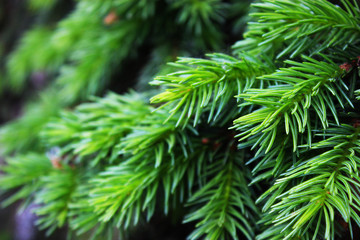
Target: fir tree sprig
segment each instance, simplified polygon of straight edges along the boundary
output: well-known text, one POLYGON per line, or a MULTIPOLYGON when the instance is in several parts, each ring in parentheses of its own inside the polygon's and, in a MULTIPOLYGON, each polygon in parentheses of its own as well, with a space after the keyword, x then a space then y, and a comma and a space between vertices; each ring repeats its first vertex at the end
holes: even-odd
POLYGON ((187 205, 198 208, 186 216, 184 222, 198 221, 195 230, 189 235, 189 239, 199 239, 204 237, 206 239, 239 239, 239 232, 245 235, 247 239, 254 239, 254 229, 255 223, 258 217, 258 211, 251 196, 251 191, 248 187, 248 181, 251 173, 244 167, 244 152, 235 152, 227 153, 223 156, 217 156, 212 163, 208 165, 205 171, 207 173, 213 173, 203 177, 209 178, 203 186, 189 198, 187 205), (223 158, 223 161, 218 161, 223 158))
POLYGON ((281 49, 277 54, 277 58, 288 56, 291 58, 295 57, 313 48, 311 55, 333 46, 340 45, 345 48, 350 44, 354 44, 358 42, 360 31, 358 21, 360 16, 357 1, 341 0, 344 10, 338 6, 333 4, 326 0, 322 0, 314 2, 310 0, 304 0, 290 1, 284 0, 278 1, 270 0, 266 0, 252 5, 260 11, 257 13, 253 13, 252 15, 259 18, 258 22, 250 23, 249 31, 244 35, 259 45, 269 45, 274 46, 274 42, 281 43, 285 43, 285 48, 281 44, 277 44, 277 49, 281 49))
POLYGON ((68 220, 69 205, 71 201, 73 192, 76 187, 77 183, 76 170, 71 168, 70 166, 64 166, 60 169, 57 169, 41 177, 41 190, 36 192, 34 202, 39 206, 35 209, 35 213, 39 216, 39 218, 36 223, 40 229, 46 229, 47 235, 49 235, 57 228, 63 227, 68 220))
POLYGON ((41 138, 44 139, 44 145, 51 147, 62 147, 62 154, 69 153, 76 156, 78 160, 85 158, 89 161, 91 161, 91 165, 95 165, 101 160, 106 158, 108 162, 113 162, 118 156, 122 148, 119 145, 120 141, 128 134, 133 131, 132 127, 134 126, 137 119, 143 118, 150 113, 152 109, 145 103, 145 97, 133 92, 131 94, 120 96, 116 94, 112 93, 103 98, 95 98, 91 103, 79 105, 74 112, 63 112, 60 117, 54 119, 48 123, 41 133, 41 138))
POLYGON ((160 111, 153 114, 150 114, 144 118, 145 119, 132 127, 132 132, 125 137, 118 147, 122 150, 118 153, 125 154, 142 155, 152 151, 156 159, 155 167, 160 166, 164 158, 166 159, 163 153, 168 153, 173 159, 175 155, 173 153, 175 144, 176 146, 181 148, 185 157, 187 157, 189 152, 193 150, 192 147, 187 144, 189 141, 189 133, 197 134, 196 130, 190 126, 186 126, 183 130, 174 127, 174 119, 170 122, 164 123, 168 116, 165 112, 160 112, 160 111))
POLYGON ((17 192, 3 202, 4 206, 11 204, 20 199, 27 199, 26 205, 33 202, 38 206, 34 210, 39 217, 37 223, 41 229, 47 229, 47 234, 51 234, 56 228, 61 227, 67 222, 68 206, 70 202, 72 192, 76 185, 75 170, 68 166, 64 165, 55 166, 51 164, 51 160, 43 154, 30 153, 26 155, 19 155, 15 157, 7 159, 7 165, 0 168, 6 175, 0 179, 2 189, 13 189, 21 187, 17 192))
POLYGON ((287 68, 283 68, 270 75, 261 76, 261 79, 268 81, 274 81, 278 84, 265 89, 250 89, 238 96, 246 101, 242 105, 259 105, 263 107, 246 115, 242 116, 234 121, 235 127, 242 132, 237 136, 243 136, 242 140, 253 135, 259 134, 259 140, 255 145, 260 145, 262 150, 266 153, 271 149, 278 133, 281 128, 277 126, 284 126, 285 134, 291 134, 293 141, 293 148, 295 152, 298 145, 298 134, 303 133, 307 130, 308 138, 307 142, 311 144, 311 130, 310 111, 315 113, 318 117, 324 129, 328 126, 328 116, 327 112, 331 112, 334 119, 338 124, 337 109, 333 99, 337 99, 337 104, 344 108, 345 104, 352 104, 346 93, 347 87, 342 81, 341 78, 344 73, 335 63, 319 61, 308 57, 304 57, 307 61, 302 63, 291 61, 284 61, 294 66, 287 68))
MULTIPOLYGON (((174 206, 170 205, 174 195, 186 197, 188 193, 188 189, 194 185, 194 176, 196 165, 196 159, 197 155, 193 155, 188 158, 177 158, 174 162, 170 161, 171 157, 167 155, 168 161, 164 162, 158 167, 154 168, 156 161, 156 157, 151 153, 148 154, 141 154, 141 158, 135 156, 117 166, 111 167, 99 173, 98 176, 90 181, 91 190, 86 197, 86 201, 81 206, 87 208, 91 205, 92 211, 84 211, 88 219, 90 215, 96 215, 97 221, 92 221, 93 224, 99 221, 103 224, 113 223, 119 228, 125 229, 138 223, 145 213, 147 220, 152 217, 160 200, 162 210, 165 214, 174 206)), ((78 205, 76 211, 78 214, 73 221, 76 222, 76 230, 80 229, 82 231, 92 220, 82 222, 75 219, 82 218, 82 212, 78 205)))
POLYGON ((9 198, 3 202, 3 206, 7 206, 11 204, 20 199, 25 199, 31 197, 33 193, 37 191, 41 187, 40 178, 42 177, 52 170, 52 166, 50 160, 43 154, 29 153, 25 155, 17 155, 16 157, 6 158, 7 165, 1 167, 1 171, 7 175, 2 175, 0 181, 2 190, 8 190, 10 189, 21 188, 9 198))
POLYGON ((336 229, 333 224, 337 221, 337 213, 344 222, 349 224, 351 230, 351 219, 358 225, 360 224, 360 219, 357 212, 360 208, 360 202, 358 198, 358 194, 360 178, 357 170, 360 159, 357 155, 359 154, 359 129, 348 125, 343 125, 335 128, 327 130, 325 136, 329 138, 314 145, 313 149, 322 152, 309 159, 300 161, 284 173, 275 183, 273 187, 263 194, 259 201, 269 196, 264 210, 270 212, 267 216, 263 218, 263 221, 275 225, 259 236, 259 239, 288 239, 305 234, 309 234, 314 239, 319 235, 328 240, 335 239, 335 233, 336 229), (282 225, 281 229, 275 226, 282 225))
POLYGON ((273 66, 265 64, 260 60, 246 55, 240 60, 233 57, 222 54, 210 54, 210 60, 186 58, 181 58, 173 65, 181 70, 165 76, 160 76, 150 83, 154 85, 166 86, 165 91, 151 98, 151 103, 165 103, 162 107, 169 105, 173 106, 172 107, 169 118, 178 112, 182 112, 176 126, 187 124, 189 119, 193 119, 194 125, 198 124, 201 114, 206 111, 210 112, 208 116, 208 122, 215 120, 229 101, 237 94, 241 93, 253 85, 256 77, 271 72, 273 66))

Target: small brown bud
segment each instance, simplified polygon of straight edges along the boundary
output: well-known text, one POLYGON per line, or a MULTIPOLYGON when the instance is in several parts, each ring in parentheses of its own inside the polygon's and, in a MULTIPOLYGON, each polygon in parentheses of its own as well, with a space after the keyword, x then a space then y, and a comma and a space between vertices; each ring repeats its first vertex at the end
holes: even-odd
POLYGON ((50 160, 52 164, 55 169, 62 169, 61 159, 58 157, 54 157, 50 159, 50 160))
POLYGON ((353 65, 346 62, 346 63, 343 64, 339 66, 340 68, 348 72, 350 71, 353 66, 353 65))
POLYGON ((207 138, 202 138, 201 140, 202 144, 207 144, 211 141, 207 138))
POLYGON ((107 16, 103 19, 104 24, 107 25, 111 25, 118 21, 119 19, 119 18, 116 13, 115 11, 110 11, 112 12, 109 12, 107 16))

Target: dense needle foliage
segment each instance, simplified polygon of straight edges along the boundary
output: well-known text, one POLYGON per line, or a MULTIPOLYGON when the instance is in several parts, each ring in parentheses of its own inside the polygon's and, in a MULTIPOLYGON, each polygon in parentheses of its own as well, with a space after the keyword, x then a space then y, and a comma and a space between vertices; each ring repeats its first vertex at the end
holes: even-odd
MULTIPOLYGON (((90 232, 95 239, 112 238, 116 230, 125 234, 135 226, 163 214, 194 225, 188 239, 280 239, 328 239, 360 238, 354 234, 360 226, 360 123, 358 110, 360 95, 359 75, 360 59, 360 7, 356 0, 329 1, 325 0, 258 0, 251 5, 249 22, 243 39, 233 44, 232 54, 212 53, 203 58, 181 57, 164 67, 151 71, 154 66, 173 58, 174 50, 187 55, 209 48, 219 50, 224 40, 220 28, 230 22, 237 26, 243 21, 240 10, 245 6, 235 1, 204 0, 160 1, 151 0, 135 1, 78 1, 75 11, 62 20, 55 29, 34 28, 23 37, 19 46, 9 57, 6 67, 9 81, 4 86, 16 92, 24 91, 27 74, 42 69, 55 78, 43 93, 42 100, 31 104, 21 118, 4 126, 0 133, 4 153, 9 154, 0 179, 0 188, 4 190, 17 189, 3 204, 8 205, 19 199, 37 203, 38 224, 50 233, 58 227, 68 224, 71 237, 76 239, 90 232), (109 93, 103 97, 91 97, 90 101, 76 105, 94 95, 103 93, 115 69, 147 40, 154 46, 153 57, 139 81, 151 82, 152 90, 143 83, 125 94, 109 93), (166 37, 178 37, 175 48, 167 45, 166 37), (31 51, 38 48, 39 54, 35 59, 31 51), (173 13, 176 17, 175 22, 169 21, 173 13)), ((41 8, 40 1, 32 1, 33 8, 41 8)), ((42 7, 48 8, 57 1, 49 1, 42 7)))

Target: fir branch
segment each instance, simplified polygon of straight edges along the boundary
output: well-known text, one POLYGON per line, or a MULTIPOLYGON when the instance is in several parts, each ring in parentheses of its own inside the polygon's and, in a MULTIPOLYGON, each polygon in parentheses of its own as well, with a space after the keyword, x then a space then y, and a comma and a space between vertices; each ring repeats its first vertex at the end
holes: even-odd
POLYGON ((223 156, 224 160, 219 162, 220 158, 216 158, 215 161, 208 166, 205 172, 210 173, 214 173, 214 176, 209 176, 209 181, 188 199, 188 204, 197 208, 187 215, 184 222, 199 221, 196 225, 195 229, 189 237, 189 239, 239 239, 239 232, 245 235, 247 239, 253 239, 255 222, 257 219, 257 209, 251 197, 251 192, 248 187, 247 181, 250 176, 246 169, 241 167, 244 158, 243 152, 231 153, 230 156, 223 156))
POLYGON ((163 122, 169 117, 166 111, 161 110, 146 116, 145 119, 132 127, 132 132, 124 138, 119 146, 122 150, 120 152, 124 154, 128 153, 136 156, 137 154, 141 155, 150 152, 155 155, 156 159, 155 167, 159 167, 163 159, 165 153, 169 153, 173 161, 174 153, 173 155, 174 146, 180 147, 185 157, 187 157, 189 152, 193 150, 192 147, 187 145, 189 141, 189 133, 197 134, 196 130, 189 125, 181 129, 175 128, 176 117, 175 117, 166 123, 163 122))
POLYGON ((52 233, 57 227, 63 226, 66 222, 68 209, 68 205, 72 191, 75 186, 75 179, 74 170, 67 166, 63 165, 61 169, 55 169, 50 160, 46 156, 33 153, 29 153, 25 155, 19 155, 16 157, 7 159, 7 164, 0 169, 7 175, 0 177, 1 189, 6 190, 22 187, 15 193, 14 193, 2 203, 5 206, 11 204, 20 199, 27 199, 28 203, 32 201, 39 205, 35 211, 38 216, 41 216, 37 223, 40 227, 42 229, 48 228, 47 233, 48 234, 52 233))
POLYGON ((124 162, 117 166, 111 167, 97 174, 94 180, 94 173, 88 174, 87 180, 80 185, 75 193, 73 202, 70 206, 70 227, 79 235, 92 231, 92 239, 97 239, 101 237, 110 236, 113 231, 118 230, 125 230, 144 219, 149 221, 155 210, 159 208, 167 214, 170 208, 176 208, 179 200, 183 202, 194 184, 197 160, 201 161, 202 156, 196 155, 192 158, 186 159, 180 158, 172 164, 169 162, 163 163, 159 168, 154 168, 155 160, 154 155, 150 153, 137 160, 124 162), (110 211, 115 211, 106 219, 98 220, 106 214, 110 214, 110 211), (119 191, 117 192, 111 191, 110 187, 119 191), (98 205, 98 201, 100 202, 104 201, 102 205, 98 205), (111 192, 111 196, 105 192, 111 192), (115 194, 122 194, 115 197, 115 194))
MULTIPOLYGON (((90 231, 92 231, 91 239, 95 240, 105 234, 104 233, 113 223, 103 223, 98 220, 99 216, 94 212, 94 208, 88 203, 89 193, 92 189, 93 185, 89 183, 89 176, 81 176, 81 182, 74 191, 72 197, 72 201, 68 204, 69 210, 68 214, 69 218, 69 225, 72 231, 76 232, 77 235, 81 235, 90 231)), ((97 173, 91 172, 92 176, 97 173)))
POLYGON ((264 45, 275 42, 287 42, 286 47, 282 47, 280 52, 277 53, 277 58, 288 56, 292 58, 301 54, 307 50, 315 47, 316 49, 312 51, 312 54, 319 52, 326 48, 339 45, 345 49, 348 45, 357 43, 360 35, 360 30, 358 22, 360 17, 359 8, 356 2, 352 3, 348 0, 342 0, 341 3, 345 6, 345 10, 333 4, 326 0, 320 0, 315 2, 310 0, 301 0, 291 1, 283 0, 279 1, 269 0, 264 0, 260 3, 253 4, 253 6, 260 9, 260 12, 251 14, 259 17, 259 22, 250 24, 250 29, 244 36, 257 40, 260 45, 264 45))
POLYGON ((40 229, 47 229, 47 235, 49 235, 57 228, 64 226, 67 220, 69 208, 69 204, 71 200, 72 193, 76 187, 76 171, 67 165, 62 168, 51 172, 51 173, 41 177, 41 190, 35 193, 35 203, 40 205, 36 208, 35 212, 40 218, 36 221, 40 229))
POLYGON ((133 93, 126 96, 120 96, 115 94, 111 94, 107 97, 103 99, 97 99, 97 102, 78 106, 74 113, 68 113, 64 112, 60 118, 50 123, 42 133, 42 138, 47 141, 47 146, 61 146, 63 154, 67 152, 81 158, 86 157, 90 157, 92 166, 96 165, 100 160, 106 158, 108 162, 113 162, 120 154, 139 155, 144 154, 149 151, 155 155, 157 160, 155 166, 159 166, 166 152, 173 156, 172 151, 176 142, 181 147, 186 157, 190 149, 186 145, 189 140, 187 134, 190 131, 196 134, 196 130, 188 125, 185 130, 180 130, 175 128, 174 118, 165 124, 162 123, 168 118, 167 112, 163 110, 151 113, 153 109, 144 102, 145 99, 140 95, 133 93), (143 119, 139 121, 136 119, 143 119))
MULTIPOLYGON (((196 171, 189 169, 197 167, 191 160, 197 159, 194 157, 176 159, 173 163, 170 161, 163 162, 157 169, 153 167, 156 161, 155 155, 151 154, 142 155, 140 159, 135 156, 127 161, 117 166, 111 167, 100 173, 97 178, 91 181, 93 186, 88 201, 88 205, 92 206, 100 221, 106 223, 110 221, 114 221, 117 227, 127 228, 138 223, 144 212, 148 221, 153 216, 159 197, 159 192, 163 192, 162 208, 166 215, 168 211, 171 198, 175 193, 186 196, 187 189, 193 185, 194 175, 189 173, 196 171)), ((171 158, 168 154, 167 159, 171 158)), ((78 227, 82 227, 80 223, 78 227)))
POLYGON ((41 133, 41 137, 45 145, 50 147, 61 146, 63 154, 68 153, 75 155, 79 158, 89 157, 92 166, 96 165, 99 161, 106 158, 108 162, 113 162, 117 157, 121 148, 118 146, 123 138, 132 131, 132 127, 136 124, 137 119, 141 119, 150 114, 151 108, 145 104, 145 98, 141 95, 133 92, 123 96, 112 93, 103 98, 95 98, 94 102, 82 104, 77 107, 74 112, 63 112, 59 118, 50 122, 41 133))
POLYGON ((301 162, 288 170, 283 176, 277 180, 273 187, 263 194, 258 201, 260 201, 269 196, 264 211, 271 209, 268 215, 262 220, 274 226, 270 228, 260 235, 258 239, 292 239, 292 237, 301 236, 310 230, 314 240, 318 236, 327 240, 331 240, 335 239, 335 229, 334 227, 335 215, 339 214, 344 222, 348 223, 351 229, 351 218, 356 224, 360 225, 360 219, 357 212, 360 208, 360 202, 358 198, 359 186, 360 178, 357 170, 360 163, 359 152, 359 129, 348 125, 342 125, 341 127, 327 130, 325 136, 329 136, 329 138, 314 145, 314 149, 324 150, 320 155, 316 155, 312 158, 301 162), (278 225, 282 227, 278 229, 278 225))
MULTIPOLYGON (((281 135, 276 137, 276 143, 267 154, 258 152, 246 163, 248 164, 257 163, 252 169, 253 177, 251 184, 259 182, 267 181, 280 176, 282 173, 292 166, 293 160, 296 156, 291 145, 292 138, 288 135, 281 135)), ((245 142, 238 144, 238 148, 243 149, 252 149, 256 147, 263 139, 256 136, 251 137, 245 142)), ((306 136, 300 135, 300 138, 306 136)))
POLYGON ((156 200, 155 196, 158 186, 157 178, 160 173, 159 168, 154 170, 152 166, 146 166, 146 162, 140 165, 137 165, 138 171, 134 172, 136 168, 134 165, 128 164, 123 164, 119 166, 110 168, 99 175, 100 176, 92 181, 95 187, 90 194, 91 198, 89 200, 90 205, 94 207, 94 210, 100 218, 99 220, 105 222, 109 221, 116 214, 117 225, 120 226, 129 227, 132 223, 136 224, 138 221, 140 216, 141 208, 146 209, 148 218, 149 218, 154 214, 156 200), (141 204, 145 193, 149 197, 141 204))
MULTIPOLYGON (((138 222, 142 212, 146 209, 148 220, 153 215, 160 185, 164 185, 164 210, 166 214, 169 208, 170 196, 180 191, 182 196, 186 195, 186 188, 192 186, 194 181, 194 170, 189 169, 190 163, 194 169, 196 162, 190 162, 196 157, 190 157, 186 154, 190 153, 186 145, 188 140, 187 131, 175 129, 173 120, 164 125, 162 124, 167 116, 164 112, 158 111, 145 117, 142 121, 135 122, 133 117, 126 113, 145 114, 133 107, 139 104, 133 97, 129 99, 112 95, 113 99, 109 97, 100 101, 105 107, 115 108, 116 114, 112 114, 102 107, 91 108, 92 104, 79 107, 79 111, 90 110, 87 117, 89 121, 85 127, 91 134, 104 133, 95 129, 89 129, 88 126, 96 126, 96 122, 105 120, 110 116, 113 124, 120 120, 119 125, 124 124, 131 133, 115 140, 110 147, 121 143, 119 148, 124 155, 120 164, 109 168, 97 174, 96 180, 90 179, 91 193, 80 193, 80 198, 76 196, 76 202, 71 205, 71 212, 73 227, 79 234, 95 227, 100 219, 100 229, 115 221, 117 227, 122 226, 126 228, 138 222), (183 176, 189 174, 185 186, 183 176), (134 102, 132 107, 128 104, 130 100, 134 102), (122 102, 112 102, 121 98, 122 102), (164 149, 167 143, 169 149, 164 149), (157 123, 157 129, 153 126, 157 123), (117 119, 112 117, 121 116, 117 119)), ((139 107, 145 109, 146 114, 150 110, 142 102, 139 107)))
POLYGON ((210 111, 208 119, 208 122, 215 120, 229 101, 231 100, 236 93, 238 94, 251 87, 255 81, 255 77, 271 72, 271 67, 256 59, 249 56, 244 56, 241 60, 222 54, 211 54, 209 60, 185 58, 181 58, 173 65, 183 70, 164 76, 157 77, 151 84, 169 87, 165 91, 151 98, 152 103, 166 103, 162 106, 172 105, 169 118, 178 112, 182 112, 176 125, 185 125, 190 118, 194 118, 194 125, 198 124, 201 114, 205 111, 210 111))
POLYGON ((52 167, 50 160, 43 154, 29 153, 25 155, 18 155, 14 157, 10 157, 6 159, 6 165, 1 166, 1 170, 5 175, 1 174, 0 183, 0 187, 1 191, 13 189, 21 187, 21 189, 16 192, 9 198, 3 202, 3 206, 7 206, 11 204, 20 199, 25 199, 31 197, 33 193, 41 187, 41 183, 38 181, 41 177, 51 171, 52 167))
POLYGON ((298 144, 298 134, 303 133, 307 130, 308 135, 307 142, 311 144, 311 131, 310 110, 316 113, 324 129, 328 127, 327 112, 330 112, 338 124, 337 109, 333 99, 336 98, 343 109, 345 104, 352 104, 348 97, 346 92, 347 88, 341 79, 344 73, 334 62, 329 63, 320 61, 304 56, 307 61, 302 63, 291 61, 285 62, 294 66, 287 68, 282 68, 270 75, 261 76, 261 79, 267 81, 274 81, 278 83, 284 83, 287 85, 275 85, 265 89, 249 89, 244 93, 237 96, 245 100, 244 105, 259 105, 263 107, 246 115, 242 116, 234 121, 235 127, 242 132, 237 136, 242 136, 242 139, 255 135, 260 139, 254 146, 261 145, 259 152, 263 150, 267 153, 271 148, 283 124, 286 134, 291 134, 293 142, 293 150, 296 151, 298 144))
MULTIPOLYGON (((83 191, 79 192, 79 196, 75 203, 71 205, 72 227, 80 234, 85 232, 99 225, 100 228, 94 236, 101 233, 104 227, 112 225, 125 229, 138 223, 145 213, 147 221, 151 218, 159 201, 162 209, 166 215, 170 208, 176 208, 180 198, 181 202, 185 200, 190 193, 194 185, 196 172, 200 172, 205 161, 204 154, 207 148, 202 147, 198 147, 186 157, 183 156, 184 150, 181 146, 183 139, 176 138, 176 132, 171 132, 169 136, 161 134, 156 137, 152 144, 144 148, 139 144, 137 150, 134 144, 130 149, 134 150, 124 154, 129 157, 116 166, 111 167, 97 174, 96 179, 90 179, 88 184, 83 185, 82 189, 87 186, 90 191, 83 191), (171 152, 165 151, 161 153, 162 160, 159 162, 158 147, 163 147, 169 138, 174 138, 177 142, 171 143, 173 148, 171 152)), ((141 139, 148 139, 149 134, 144 133, 141 139)), ((134 138, 130 137, 124 145, 131 142, 134 138)), ((147 129, 149 133, 153 134, 151 129, 147 129)), ((161 129, 167 129, 166 125, 161 129)))

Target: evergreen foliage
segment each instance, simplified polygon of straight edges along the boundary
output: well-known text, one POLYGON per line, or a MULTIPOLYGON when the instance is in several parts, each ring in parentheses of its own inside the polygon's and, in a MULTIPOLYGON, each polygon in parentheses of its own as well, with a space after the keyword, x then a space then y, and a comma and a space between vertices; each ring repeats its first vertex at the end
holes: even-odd
MULTIPOLYGON (((150 92, 120 94, 110 93, 103 97, 92 97, 91 102, 83 103, 70 110, 61 108, 73 105, 91 95, 102 93, 115 68, 133 53, 149 36, 158 50, 165 40, 156 37, 164 24, 170 29, 177 26, 184 30, 182 51, 188 46, 219 48, 222 35, 219 31, 229 8, 239 6, 235 1, 164 1, 165 7, 155 0, 133 1, 78 1, 76 9, 53 30, 34 29, 25 35, 19 47, 10 57, 8 62, 9 84, 16 92, 25 89, 26 76, 33 71, 44 69, 57 77, 43 95, 55 98, 47 109, 44 100, 33 109, 43 109, 43 116, 30 109, 21 119, 2 128, 0 138, 6 144, 4 150, 15 155, 7 158, 0 181, 0 188, 5 191, 16 188, 17 192, 3 204, 7 205, 20 199, 38 203, 38 224, 50 233, 56 228, 68 224, 70 232, 80 236, 90 231, 94 239, 112 238, 116 229, 126 233, 143 221, 150 221, 156 214, 170 215, 185 223, 195 223, 188 239, 323 239, 328 240, 343 239, 347 235, 356 240, 355 229, 360 227, 360 176, 358 172, 360 161, 359 85, 360 49, 360 9, 357 1, 297 0, 262 0, 252 4, 251 19, 243 39, 233 44, 233 54, 212 53, 205 58, 182 57, 160 70, 156 77, 150 83, 157 88, 150 92), (30 49, 43 43, 43 53, 35 63, 30 49), (157 15, 173 14, 178 17, 173 23, 157 15), (185 44, 185 38, 194 35, 194 40, 185 44), (39 129, 40 133, 32 134, 29 129, 39 129), (28 144, 40 138, 37 146, 28 144), (15 139, 20 137, 25 139, 18 144, 15 139), (78 33, 85 26, 83 33, 78 33)), ((165 51, 164 59, 171 58, 171 52, 165 51)))
MULTIPOLYGON (((28 75, 45 72, 52 80, 43 94, 61 103, 61 107, 71 106, 87 99, 92 95, 101 95, 108 86, 111 77, 119 72, 123 62, 130 60, 140 53, 140 48, 148 45, 154 48, 154 54, 158 59, 157 66, 175 58, 179 52, 184 55, 198 54, 207 49, 219 49, 224 46, 221 28, 231 20, 225 17, 233 6, 239 9, 247 7, 248 1, 238 7, 236 3, 226 3, 220 0, 212 1, 200 1, 193 5, 189 0, 180 5, 178 1, 157 1, 153 0, 135 1, 111 0, 101 1, 83 1, 78 2, 73 12, 53 26, 44 24, 29 30, 20 41, 16 50, 9 55, 5 70, 7 74, 6 89, 20 93, 26 90, 28 75)), ((36 132, 32 134, 26 131, 30 119, 34 112, 30 106, 25 108, 22 118, 8 125, 1 130, 3 151, 8 152, 19 149, 23 151, 29 150, 38 139, 36 132), (3 139, 11 138, 15 131, 19 137, 20 146, 15 148, 14 144, 3 139)), ((43 128, 52 116, 57 116, 58 110, 51 115, 45 115, 33 124, 43 128)), ((32 0, 30 4, 39 5, 40 9, 46 8, 46 2, 56 4, 56 1, 43 1, 40 8, 38 1, 32 0)), ((154 72, 150 72, 146 77, 146 84, 155 73, 166 69, 159 69, 154 72)), ((131 79, 116 79, 126 86, 131 79)), ((37 105, 41 106, 46 105, 43 100, 37 99, 37 105)), ((149 58, 149 68, 155 68, 149 58)), ((242 17, 237 15, 236 21, 242 17)), ((127 90, 125 86, 122 91, 127 90)))

